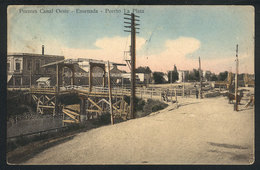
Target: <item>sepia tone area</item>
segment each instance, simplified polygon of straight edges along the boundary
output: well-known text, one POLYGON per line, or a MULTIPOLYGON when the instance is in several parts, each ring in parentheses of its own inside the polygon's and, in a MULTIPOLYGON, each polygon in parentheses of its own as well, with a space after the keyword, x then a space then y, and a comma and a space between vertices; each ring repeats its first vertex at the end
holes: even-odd
POLYGON ((7 94, 7 164, 36 165, 102 164, 238 164, 248 165, 254 163, 255 157, 254 105, 255 101, 254 48, 254 12, 251 6, 239 7, 209 7, 157 6, 152 8, 147 6, 91 6, 9 6, 8 12, 7 94), (160 14, 161 18, 151 17, 153 13, 160 14), (78 27, 72 27, 73 23, 77 23, 78 27), (210 22, 213 17, 214 23, 210 22))

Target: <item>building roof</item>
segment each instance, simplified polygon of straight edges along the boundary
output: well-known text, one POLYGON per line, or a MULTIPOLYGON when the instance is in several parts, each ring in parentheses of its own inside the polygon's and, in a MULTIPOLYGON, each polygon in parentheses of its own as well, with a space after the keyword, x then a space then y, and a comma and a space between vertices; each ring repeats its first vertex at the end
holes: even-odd
POLYGON ((7 56, 28 56, 35 57, 39 56, 46 57, 63 57, 64 59, 64 56, 58 55, 51 55, 43 54, 45 55, 40 54, 30 53, 8 53, 7 56))
POLYGON ((122 73, 126 73, 126 71, 120 70, 118 69, 116 65, 114 65, 114 66, 110 71, 111 73, 115 73, 119 74, 122 73))
POLYGON ((40 82, 41 81, 45 82, 49 80, 51 78, 49 77, 41 77, 35 82, 40 82))

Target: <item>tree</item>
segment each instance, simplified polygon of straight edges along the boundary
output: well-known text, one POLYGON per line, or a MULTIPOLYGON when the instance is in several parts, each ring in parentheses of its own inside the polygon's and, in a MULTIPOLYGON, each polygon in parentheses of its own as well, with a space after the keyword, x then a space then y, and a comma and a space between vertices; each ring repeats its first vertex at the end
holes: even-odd
POLYGON ((220 72, 218 76, 218 80, 221 81, 225 81, 226 80, 228 75, 228 71, 224 71, 226 72, 220 72))
POLYGON ((212 73, 208 71, 207 70, 205 74, 205 78, 208 82, 209 80, 210 82, 211 78, 212 73))
POLYGON ((152 73, 151 69, 147 66, 148 67, 143 67, 141 66, 136 69, 136 73, 144 73, 148 74, 152 73))
POLYGON ((213 73, 210 78, 210 81, 217 81, 218 80, 217 76, 213 73))
POLYGON ((177 81, 178 79, 179 81, 179 76, 176 65, 174 65, 174 70, 168 72, 168 81, 169 83, 173 83, 177 81))
POLYGON ((163 72, 154 72, 153 75, 153 77, 155 84, 161 84, 166 80, 163 78, 164 74, 163 72))

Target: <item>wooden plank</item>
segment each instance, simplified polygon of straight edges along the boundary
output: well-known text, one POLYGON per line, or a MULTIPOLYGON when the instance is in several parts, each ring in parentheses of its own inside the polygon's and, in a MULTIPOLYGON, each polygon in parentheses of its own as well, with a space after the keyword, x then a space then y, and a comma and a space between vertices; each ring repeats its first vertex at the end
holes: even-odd
POLYGON ((51 102, 52 105, 55 105, 55 103, 50 100, 52 100, 56 97, 54 96, 50 98, 46 95, 45 94, 45 99, 46 97, 47 101, 43 103, 45 104, 49 102, 51 102))
POLYGON ((37 106, 40 108, 55 108, 55 106, 52 106, 42 105, 37 106))
POLYGON ((119 109, 114 106, 112 107, 118 112, 120 112, 119 109))
POLYGON ((69 105, 65 106, 65 109, 69 109, 75 112, 79 113, 80 111, 80 104, 72 104, 74 105, 69 105))
POLYGON ((63 110, 64 110, 69 113, 76 116, 79 116, 79 114, 77 113, 64 108, 63 110))
POLYGON ((87 112, 100 112, 100 110, 87 110, 87 112))
POLYGON ((98 104, 102 102, 102 101, 108 104, 109 104, 109 102, 103 98, 102 100, 101 98, 101 100, 96 103, 98 104))
POLYGON ((33 98, 35 102, 37 102, 37 98, 33 93, 32 98, 33 98))
POLYGON ((89 101, 94 105, 101 111, 102 111, 102 108, 95 103, 92 99, 88 98, 89 101))
POLYGON ((71 118, 75 120, 76 120, 76 116, 73 115, 68 112, 66 111, 68 110, 63 109, 63 113, 65 114, 71 118))
POLYGON ((79 121, 77 120, 63 120, 64 123, 79 123, 79 121))
POLYGON ((113 104, 113 106, 115 106, 121 102, 122 100, 122 99, 113 104))
POLYGON ((43 101, 42 103, 41 98, 43 98, 43 95, 39 97, 38 100, 42 105, 43 103, 43 101))

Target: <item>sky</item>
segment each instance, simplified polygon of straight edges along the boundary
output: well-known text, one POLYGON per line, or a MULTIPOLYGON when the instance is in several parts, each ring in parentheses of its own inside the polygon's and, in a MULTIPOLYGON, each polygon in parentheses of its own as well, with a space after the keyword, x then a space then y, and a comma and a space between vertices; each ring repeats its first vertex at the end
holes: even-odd
MULTIPOLYGON (((191 70, 198 67, 198 59, 200 56, 202 69, 217 73, 225 71, 230 71, 235 72, 236 43, 238 45, 239 73, 254 73, 254 38, 255 34, 254 25, 254 7, 250 6, 175 6, 171 5, 159 6, 82 6, 22 6, 14 5, 8 7, 8 53, 36 53, 41 54, 41 46, 45 45, 45 54, 56 55, 63 55, 67 58, 84 58, 99 59, 112 62, 125 63, 125 59, 131 58, 123 52, 129 51, 130 41, 130 32, 124 32, 124 24, 125 18, 124 12, 129 13, 133 12, 140 17, 138 33, 136 36, 136 66, 148 66, 154 71, 159 71, 166 72, 173 69, 175 64, 179 70, 191 70)), ((127 67, 121 69, 129 70, 127 67)))

